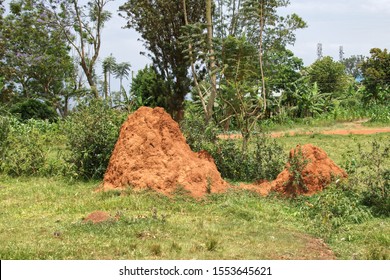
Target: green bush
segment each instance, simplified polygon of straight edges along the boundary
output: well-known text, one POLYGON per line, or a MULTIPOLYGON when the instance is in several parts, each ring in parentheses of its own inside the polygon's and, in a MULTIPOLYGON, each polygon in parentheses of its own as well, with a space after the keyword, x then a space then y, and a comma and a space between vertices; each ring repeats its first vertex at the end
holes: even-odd
POLYGON ((257 134, 249 145, 250 149, 247 153, 243 153, 240 146, 235 141, 227 140, 222 140, 218 141, 213 150, 209 151, 212 155, 221 174, 225 178, 233 180, 244 181, 269 180, 274 180, 282 170, 286 161, 286 157, 282 147, 265 135, 261 134, 257 134))
POLYGON ((21 121, 26 121, 30 119, 37 119, 48 120, 52 122, 56 120, 58 116, 54 109, 46 103, 40 101, 35 99, 28 99, 24 101, 15 104, 11 107, 10 112, 18 117, 21 121))
POLYGON ((7 149, 8 143, 8 138, 10 130, 10 123, 8 118, 6 117, 0 116, 0 169, 1 167, 1 163, 4 159, 5 153, 7 149))
POLYGON ((362 203, 365 205, 370 207, 374 214, 379 215, 390 216, 390 143, 386 142, 379 142, 376 140, 371 143, 371 148, 367 151, 362 149, 362 147, 358 144, 357 152, 350 150, 344 156, 345 160, 344 167, 350 176, 349 180, 349 184, 357 187, 362 196, 362 203))
POLYGON ((67 140, 67 146, 70 154, 67 160, 71 167, 70 172, 77 177, 87 179, 98 178, 102 178, 106 169, 114 146, 118 138, 120 126, 124 120, 124 115, 117 111, 109 107, 109 105, 101 101, 92 101, 88 104, 80 105, 77 109, 65 122, 65 132, 67 140))
POLYGON ((268 136, 264 134, 257 134, 254 138, 254 143, 255 147, 253 153, 255 163, 252 177, 254 181, 260 179, 272 180, 276 178, 279 173, 283 170, 287 158, 282 147, 278 144, 272 139, 268 136))
POLYGON ((306 192, 309 190, 305 184, 303 177, 303 172, 309 162, 309 161, 304 155, 301 147, 300 146, 296 148, 295 147, 293 155, 288 159, 288 170, 292 177, 291 187, 294 188, 290 191, 295 195, 301 191, 306 192))
POLYGON ((46 120, 39 120, 31 119, 25 122, 19 120, 14 116, 11 115, 7 116, 0 116, 0 171, 13 176, 22 176, 38 175, 49 176, 62 174, 63 168, 63 158, 58 154, 59 146, 63 144, 63 136, 60 129, 60 123, 51 123, 46 120), (51 158, 48 157, 51 153, 51 158), (57 154, 53 154, 57 151, 57 154))
POLYGON ((39 131, 35 128, 32 128, 22 124, 19 125, 17 121, 8 119, 7 120, 3 117, 0 121, 0 125, 2 130, 1 134, 2 142, 0 149, 1 160, 0 167, 0 171, 12 176, 26 176, 37 175, 46 162, 46 155, 44 151, 44 143, 39 131), (3 132, 7 130, 7 134, 3 132), (6 123, 8 123, 8 128, 6 124, 6 123), (13 121, 14 127, 12 124, 13 121))
POLYGON ((367 184, 367 189, 363 193, 363 204, 369 206, 376 215, 390 216, 390 169, 382 171, 378 178, 366 178, 367 184))
POLYGON ((380 215, 390 216, 390 170, 389 166, 390 162, 390 142, 381 143, 375 140, 371 144, 371 150, 367 151, 364 151, 359 147, 357 163, 358 161, 358 168, 354 178, 356 184, 364 186, 363 197, 363 203, 371 208, 375 214, 380 215))
POLYGON ((282 147, 276 144, 276 142, 263 134, 257 134, 249 144, 250 149, 247 153, 243 153, 241 148, 237 141, 227 140, 222 140, 217 137, 219 130, 217 126, 212 122, 208 124, 205 123, 203 114, 194 106, 189 105, 186 110, 185 118, 181 124, 181 128, 186 139, 192 150, 196 151, 205 150, 212 155, 219 171, 224 178, 237 181, 272 180, 280 173, 283 168, 286 159, 282 147))
POLYGON ((296 203, 301 205, 300 211, 301 215, 308 218, 313 222, 315 230, 318 231, 317 233, 325 237, 329 237, 333 233, 340 227, 349 224, 359 224, 370 219, 372 216, 368 208, 361 204, 361 198, 358 192, 346 186, 330 185, 323 191, 311 197, 300 197, 296 203))
POLYGON ((195 106, 188 104, 186 108, 185 116, 183 120, 180 124, 180 127, 186 139, 187 144, 188 143, 192 150, 198 152, 202 150, 206 150, 209 151, 216 142, 219 129, 211 120, 209 124, 206 124, 203 113, 197 110, 195 106))
POLYGON ((371 107, 373 107, 370 111, 370 117, 371 117, 369 122, 374 123, 378 123, 389 124, 390 122, 390 102, 387 106, 385 105, 375 105, 371 107))

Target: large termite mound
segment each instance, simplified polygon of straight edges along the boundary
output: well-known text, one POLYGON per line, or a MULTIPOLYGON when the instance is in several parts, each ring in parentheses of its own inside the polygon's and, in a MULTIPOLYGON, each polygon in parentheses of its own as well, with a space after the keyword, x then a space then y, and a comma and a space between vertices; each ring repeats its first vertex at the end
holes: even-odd
POLYGON ((121 127, 120 134, 110 159, 108 167, 104 176, 103 190, 120 189, 131 187, 137 189, 150 188, 167 195, 171 194, 180 188, 189 192, 193 197, 200 197, 207 193, 218 193, 226 190, 229 186, 221 177, 212 158, 206 153, 196 153, 191 150, 180 130, 179 125, 161 108, 154 108, 142 107, 128 117, 127 121, 121 127))
POLYGON ((333 181, 338 179, 347 177, 346 172, 335 164, 322 149, 311 144, 307 144, 302 146, 298 145, 296 148, 291 150, 289 155, 289 159, 285 169, 280 173, 274 181, 270 182, 272 189, 287 195, 292 196, 303 194, 304 195, 310 195, 322 190, 333 181))

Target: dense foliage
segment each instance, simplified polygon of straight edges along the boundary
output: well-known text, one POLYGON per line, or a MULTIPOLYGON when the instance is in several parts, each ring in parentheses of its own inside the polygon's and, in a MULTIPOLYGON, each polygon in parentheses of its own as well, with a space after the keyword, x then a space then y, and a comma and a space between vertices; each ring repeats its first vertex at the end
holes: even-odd
POLYGON ((387 49, 382 50, 378 48, 374 48, 370 50, 371 57, 365 59, 361 66, 363 77, 364 77, 363 82, 367 90, 366 94, 364 97, 365 102, 372 100, 388 103, 390 102, 390 54, 387 49))
POLYGON ((4 87, 1 92, 1 96, 0 100, 3 102, 11 102, 19 99, 40 98, 50 103, 51 107, 58 109, 62 112, 66 110, 64 100, 70 94, 71 79, 74 74, 75 69, 73 60, 69 53, 70 49, 67 44, 64 35, 61 31, 47 23, 50 18, 50 14, 46 12, 44 6, 36 1, 13 1, 10 5, 10 13, 4 18, 2 30, 2 41, 4 48, 3 58, 0 61, 0 76, 4 77, 4 87))
POLYGON ((10 108, 10 112, 21 119, 25 121, 31 119, 39 119, 53 121, 57 119, 58 115, 54 109, 48 104, 38 100, 34 99, 27 99, 22 102, 16 103, 10 108))
POLYGON ((219 130, 213 122, 206 123, 200 111, 196 111, 196 107, 192 106, 188 106, 186 111, 191 114, 187 114, 181 124, 181 128, 188 144, 195 151, 205 150, 212 155, 219 171, 223 177, 235 181, 250 181, 271 180, 276 178, 283 168, 286 161, 282 148, 278 145, 266 135, 259 133, 256 136, 255 141, 251 142, 252 147, 247 151, 243 151, 240 146, 235 141, 219 139, 218 134, 219 130))
POLYGON ((107 167, 110 156, 119 134, 119 128, 124 120, 123 114, 115 110, 110 108, 108 104, 100 101, 93 101, 79 106, 73 114, 67 118, 64 128, 67 139, 67 146, 70 152, 69 158, 66 159, 71 165, 71 169, 75 177, 87 179, 98 178, 102 178, 107 167))

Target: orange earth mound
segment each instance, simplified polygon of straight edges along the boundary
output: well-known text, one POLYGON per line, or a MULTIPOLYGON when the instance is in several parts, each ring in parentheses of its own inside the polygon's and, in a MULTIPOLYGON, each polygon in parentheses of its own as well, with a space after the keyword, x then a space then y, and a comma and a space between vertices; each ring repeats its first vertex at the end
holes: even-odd
MULTIPOLYGON (((294 177, 289 170, 289 163, 287 163, 286 167, 277 177, 274 181, 265 184, 269 184, 268 188, 280 192, 289 196, 294 195, 311 195, 322 190, 333 181, 338 178, 346 178, 347 174, 344 170, 337 166, 327 155, 325 151, 311 144, 307 144, 302 146, 298 145, 296 148, 291 150, 289 156, 289 162, 296 153, 301 149, 303 158, 307 160, 307 163, 300 174, 303 185, 304 184, 305 188, 297 186, 297 185, 294 181, 294 177)), ((266 185, 262 187, 267 187, 266 185)))
POLYGON ((130 186, 135 189, 153 189, 166 195, 170 195, 181 188, 187 191, 194 197, 200 197, 208 193, 217 193, 224 192, 229 186, 221 177, 213 160, 206 152, 194 153, 190 148, 180 130, 179 126, 163 108, 154 108, 142 107, 128 117, 127 121, 121 127, 120 134, 109 162, 103 181, 103 190, 118 189, 123 189, 130 186))

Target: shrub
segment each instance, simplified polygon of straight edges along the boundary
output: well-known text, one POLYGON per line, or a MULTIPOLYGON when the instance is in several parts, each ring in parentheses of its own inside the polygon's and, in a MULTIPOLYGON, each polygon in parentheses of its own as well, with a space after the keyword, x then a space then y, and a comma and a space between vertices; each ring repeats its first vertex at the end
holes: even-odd
MULTIPOLYGON (((46 155, 44 152, 43 140, 38 130, 34 128, 28 127, 25 125, 21 125, 12 127, 12 121, 3 119, 0 123, 1 129, 5 128, 0 134, 3 139, 0 149, 1 161, 0 171, 12 176, 16 176, 27 175, 25 176, 37 175, 46 162, 46 155), (8 128, 4 125, 8 121, 8 128), (3 131, 8 131, 7 134, 3 131)), ((17 124, 16 120, 15 124, 17 124)))
POLYGON ((197 151, 205 150, 209 151, 216 142, 218 133, 218 127, 211 121, 207 125, 205 121, 203 114, 199 112, 195 106, 188 105, 186 109, 184 120, 180 123, 180 127, 185 137, 187 142, 193 151, 197 151))
POLYGON ((264 134, 256 133, 249 145, 250 149, 247 153, 243 153, 237 142, 232 140, 222 140, 217 137, 219 130, 217 126, 212 122, 206 125, 202 113, 197 110, 197 107, 189 105, 186 110, 185 118, 181 124, 181 128, 186 139, 192 150, 196 151, 205 150, 211 154, 222 177, 233 180, 250 181, 264 179, 270 180, 276 177, 284 167, 285 159, 284 152, 281 146, 264 134))
POLYGON ((28 99, 24 101, 13 105, 10 110, 11 113, 17 116, 20 120, 25 121, 31 119, 40 119, 44 120, 55 121, 58 116, 54 109, 46 103, 40 101, 35 99, 28 99))
POLYGON ((362 203, 372 208, 373 212, 378 215, 390 216, 390 169, 386 169, 388 170, 383 171, 378 178, 366 178, 367 184, 367 190, 363 192, 363 198, 362 203))
POLYGON ((281 146, 264 134, 257 134, 251 144, 248 153, 243 153, 240 146, 234 141, 228 140, 220 140, 216 145, 212 151, 210 151, 222 176, 225 178, 233 180, 251 181, 258 180, 270 180, 275 179, 282 170, 286 160, 284 152, 281 146))
POLYGON ((374 214, 381 215, 390 216, 390 171, 389 167, 390 151, 390 143, 380 143, 376 140, 371 143, 371 151, 364 151, 359 145, 356 158, 353 158, 351 162, 347 162, 347 166, 354 167, 350 169, 354 171, 353 175, 350 179, 351 183, 361 187, 363 189, 362 196, 362 203, 372 208, 374 214))
POLYGON ((67 160, 71 166, 71 172, 80 178, 88 179, 97 178, 102 178, 106 169, 114 146, 119 134, 119 129, 124 119, 124 115, 117 111, 111 108, 105 103, 101 101, 91 101, 90 104, 81 105, 65 122, 65 132, 67 139, 67 144, 70 154, 67 160))
POLYGON ((368 208, 361 204, 361 197, 356 191, 346 186, 343 187, 334 185, 330 185, 323 191, 309 198, 305 197, 301 197, 304 203, 300 202, 302 206, 300 212, 307 217, 313 222, 318 233, 327 237, 340 227, 349 224, 358 224, 368 220, 372 217, 371 213, 368 208))
POLYGON ((388 105, 374 105, 372 110, 370 110, 370 115, 371 117, 369 122, 372 123, 380 123, 389 124, 390 122, 390 104, 388 105))
POLYGON ((299 192, 299 190, 303 190, 305 192, 309 191, 303 179, 303 172, 309 162, 309 161, 304 155, 301 147, 300 146, 296 148, 295 147, 293 155, 289 158, 288 163, 288 170, 292 177, 291 187, 293 188, 292 192, 295 194, 299 192))
MULTIPOLYGON (((8 118, 6 117, 0 116, 0 161, 1 163, 4 159, 5 153, 7 149, 8 139, 9 134, 10 130, 10 123, 8 118)), ((1 170, 1 166, 0 164, 0 168, 1 170)))

